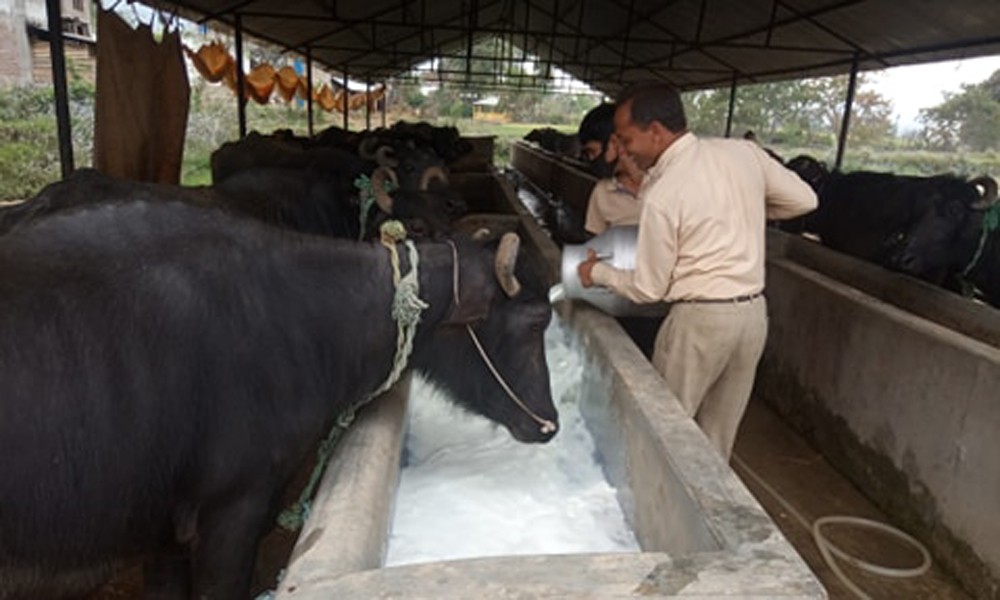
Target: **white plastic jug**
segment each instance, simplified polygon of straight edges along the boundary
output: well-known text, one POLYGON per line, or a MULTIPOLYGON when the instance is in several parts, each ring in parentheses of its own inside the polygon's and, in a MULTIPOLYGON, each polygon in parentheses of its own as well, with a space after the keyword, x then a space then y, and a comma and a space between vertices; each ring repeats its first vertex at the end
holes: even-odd
POLYGON ((588 248, 592 248, 602 260, 619 269, 633 269, 635 264, 635 251, 638 230, 638 226, 613 226, 584 244, 564 246, 562 252, 561 282, 550 290, 550 299, 554 302, 565 298, 583 300, 613 316, 639 316, 656 317, 666 315, 667 309, 666 303, 638 304, 616 294, 609 289, 597 286, 586 288, 581 285, 577 269, 578 265, 586 259, 588 248))

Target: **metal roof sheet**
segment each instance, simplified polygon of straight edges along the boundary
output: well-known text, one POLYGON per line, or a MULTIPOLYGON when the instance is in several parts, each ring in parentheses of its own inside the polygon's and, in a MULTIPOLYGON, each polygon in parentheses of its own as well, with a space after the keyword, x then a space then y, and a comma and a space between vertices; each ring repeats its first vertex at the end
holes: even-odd
POLYGON ((856 59, 861 70, 1000 53, 1000 0, 396 0, 179 0, 165 3, 179 7, 183 15, 226 27, 235 27, 238 19, 245 33, 303 54, 335 71, 347 71, 351 78, 376 82, 406 73, 414 66, 443 53, 465 54, 470 43, 495 35, 610 95, 637 80, 660 79, 687 90, 775 80, 846 73, 856 59))

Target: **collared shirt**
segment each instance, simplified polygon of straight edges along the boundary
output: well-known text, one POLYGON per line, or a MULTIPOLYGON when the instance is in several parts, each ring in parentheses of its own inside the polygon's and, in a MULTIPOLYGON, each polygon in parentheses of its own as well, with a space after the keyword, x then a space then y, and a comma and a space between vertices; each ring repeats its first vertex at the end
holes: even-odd
POLYGON ((597 263, 591 273, 595 284, 608 287, 619 294, 639 303, 701 299, 722 299, 757 293, 764 288, 765 223, 768 218, 780 219, 791 218, 815 209, 818 200, 812 189, 795 174, 770 157, 753 142, 742 140, 700 138, 689 132, 674 140, 648 171, 639 192, 641 208, 634 270, 620 270, 606 263, 597 263))
POLYGON ((636 195, 620 183, 617 179, 612 177, 598 181, 594 186, 588 201, 585 223, 585 229, 589 232, 596 235, 602 233, 609 227, 615 225, 637 225, 639 218, 641 205, 636 195))

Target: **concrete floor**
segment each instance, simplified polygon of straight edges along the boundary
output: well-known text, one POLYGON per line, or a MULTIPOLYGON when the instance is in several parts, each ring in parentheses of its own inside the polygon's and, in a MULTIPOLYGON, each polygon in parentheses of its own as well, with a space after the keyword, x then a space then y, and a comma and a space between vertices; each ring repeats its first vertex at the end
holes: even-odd
MULTIPOLYGON (((817 518, 827 515, 853 515, 892 524, 891 519, 875 506, 800 436, 791 429, 763 402, 751 400, 736 441, 732 467, 826 587, 832 599, 850 599, 856 597, 825 563, 813 540, 811 531, 761 484, 760 480, 779 494, 810 524, 817 518)), ((953 577, 935 564, 922 576, 906 579, 893 579, 870 574, 848 564, 841 563, 841 570, 873 599, 964 599, 970 597, 953 577)), ((910 568, 920 564, 920 556, 917 551, 879 532, 855 527, 830 525, 824 529, 830 539, 846 551, 872 563, 898 568, 910 568)))

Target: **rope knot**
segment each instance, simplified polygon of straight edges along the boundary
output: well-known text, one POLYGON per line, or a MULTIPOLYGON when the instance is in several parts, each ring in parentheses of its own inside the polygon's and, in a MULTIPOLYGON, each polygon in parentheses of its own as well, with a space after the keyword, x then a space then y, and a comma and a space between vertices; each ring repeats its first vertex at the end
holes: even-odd
POLYGON ((419 298, 419 284, 414 276, 412 269, 399 283, 393 300, 392 313, 393 318, 403 327, 412 327, 419 322, 422 311, 428 307, 427 303, 419 298))
POLYGON ((379 229, 380 233, 380 238, 383 244, 403 242, 407 237, 407 233, 405 227, 402 222, 394 219, 388 220, 381 224, 379 229))

